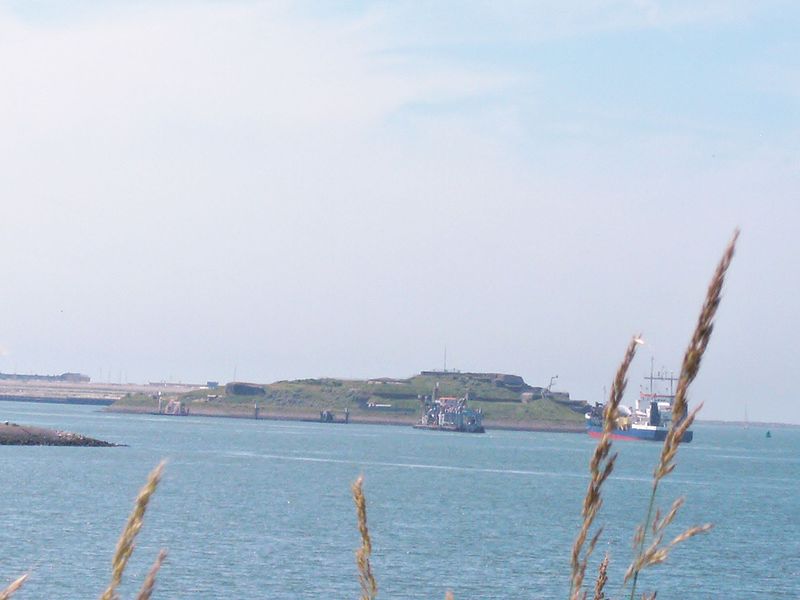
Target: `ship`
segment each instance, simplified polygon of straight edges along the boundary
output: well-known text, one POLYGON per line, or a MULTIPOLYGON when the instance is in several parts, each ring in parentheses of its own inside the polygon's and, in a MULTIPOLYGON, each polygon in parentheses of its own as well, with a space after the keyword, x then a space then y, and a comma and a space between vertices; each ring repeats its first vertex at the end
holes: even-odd
POLYGON ((483 414, 481 409, 473 409, 468 407, 468 393, 463 397, 437 397, 438 382, 433 391, 432 396, 421 398, 423 413, 420 419, 413 427, 419 429, 424 429, 473 433, 485 433, 482 423, 483 414))
MULTIPOLYGON (((673 415, 674 395, 674 385, 678 380, 673 374, 662 371, 654 372, 651 359, 651 374, 643 379, 650 382, 646 392, 643 386, 634 407, 619 405, 617 412, 616 421, 611 432, 612 439, 638 441, 663 441, 671 428, 686 415, 673 415), (655 386, 662 386, 662 391, 657 391, 655 386)), ((598 438, 602 436, 604 427, 604 404, 596 403, 585 415, 587 422, 587 431, 590 436, 598 438)), ((682 434, 681 443, 690 443, 693 438, 693 431, 687 430, 682 434)))

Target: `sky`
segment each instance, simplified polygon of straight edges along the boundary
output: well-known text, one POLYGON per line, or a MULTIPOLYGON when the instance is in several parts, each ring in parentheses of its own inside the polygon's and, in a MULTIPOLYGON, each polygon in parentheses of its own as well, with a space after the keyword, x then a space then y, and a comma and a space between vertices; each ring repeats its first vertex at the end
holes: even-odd
POLYGON ((792 2, 707 1, 442 2, 75 1, 0 1, 0 200, 4 224, 0 244, 0 372, 49 374, 75 370, 109 382, 239 380, 261 382, 310 377, 406 377, 430 368, 446 368, 520 374, 532 385, 548 385, 591 403, 602 400, 632 334, 643 335, 625 402, 632 403, 650 366, 677 372, 716 263, 737 226, 742 232, 711 342, 689 403, 705 402, 700 418, 800 423, 800 402, 792 375, 800 328, 796 310, 800 293, 800 38, 800 8, 792 2))

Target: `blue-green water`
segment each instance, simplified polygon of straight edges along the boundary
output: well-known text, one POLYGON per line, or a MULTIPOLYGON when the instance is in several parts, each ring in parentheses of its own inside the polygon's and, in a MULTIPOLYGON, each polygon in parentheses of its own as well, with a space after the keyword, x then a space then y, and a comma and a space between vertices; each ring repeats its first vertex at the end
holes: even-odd
MULTIPOLYGON (((124 582, 123 597, 133 597, 160 547, 170 551, 157 583, 156 598, 357 598, 359 593, 353 553, 359 542, 349 484, 363 472, 373 544, 373 565, 382 599, 441 598, 451 588, 457 599, 566 598, 570 550, 579 522, 593 440, 583 435, 491 431, 484 435, 460 435, 391 427, 106 414, 89 407, 0 402, 1 420, 61 428, 130 445, 125 448, 0 447, 3 497, 0 509, 0 583, 27 571, 31 578, 17 597, 54 600, 97 597, 108 581, 114 546, 137 493, 151 468, 162 458, 169 459, 166 475, 152 503, 124 582)), ((800 429, 773 429, 771 440, 760 427, 697 426, 694 443, 681 447, 677 471, 663 484, 662 507, 681 494, 688 500, 675 529, 711 521, 715 530, 678 548, 666 564, 643 575, 643 590, 659 589, 659 598, 800 598, 800 429)), ((619 466, 607 485, 601 520, 606 526, 598 551, 611 554, 611 594, 618 596, 618 583, 631 557, 630 542, 636 522, 644 516, 658 445, 642 443, 617 443, 619 466)))

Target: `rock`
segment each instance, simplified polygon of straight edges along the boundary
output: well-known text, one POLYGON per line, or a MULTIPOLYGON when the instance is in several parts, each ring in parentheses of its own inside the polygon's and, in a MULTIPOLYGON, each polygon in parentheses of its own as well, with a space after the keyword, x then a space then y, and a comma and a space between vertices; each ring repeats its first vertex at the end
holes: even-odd
POLYGON ((0 445, 38 445, 61 446, 108 447, 113 447, 119 445, 82 435, 76 433, 29 426, 21 426, 15 423, 4 422, 0 427, 0 445))

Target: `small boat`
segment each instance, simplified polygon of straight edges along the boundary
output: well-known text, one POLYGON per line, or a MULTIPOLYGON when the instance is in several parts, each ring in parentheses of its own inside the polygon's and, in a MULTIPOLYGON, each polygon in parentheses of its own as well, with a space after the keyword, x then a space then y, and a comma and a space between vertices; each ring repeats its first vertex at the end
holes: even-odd
MULTIPOLYGON (((651 374, 644 379, 649 381, 649 392, 641 391, 635 407, 619 406, 611 435, 612 439, 627 440, 662 441, 666 438, 668 432, 683 416, 673 415, 674 394, 673 387, 678 378, 664 372, 654 373, 651 360, 651 374), (659 393, 654 390, 654 382, 664 385, 668 383, 670 390, 659 393)), ((604 404, 596 403, 585 415, 587 422, 587 431, 590 436, 598 438, 602 436, 604 425, 604 404)), ((687 429, 681 439, 682 443, 692 442, 693 432, 687 429)))
POLYGON ((467 406, 468 394, 464 397, 437 397, 438 383, 431 397, 422 398, 423 415, 413 427, 419 429, 426 429, 473 433, 485 433, 482 423, 483 414, 481 409, 472 409, 467 406))
POLYGON ((772 437, 771 432, 770 430, 767 430, 766 434, 766 438, 770 438, 772 437))

